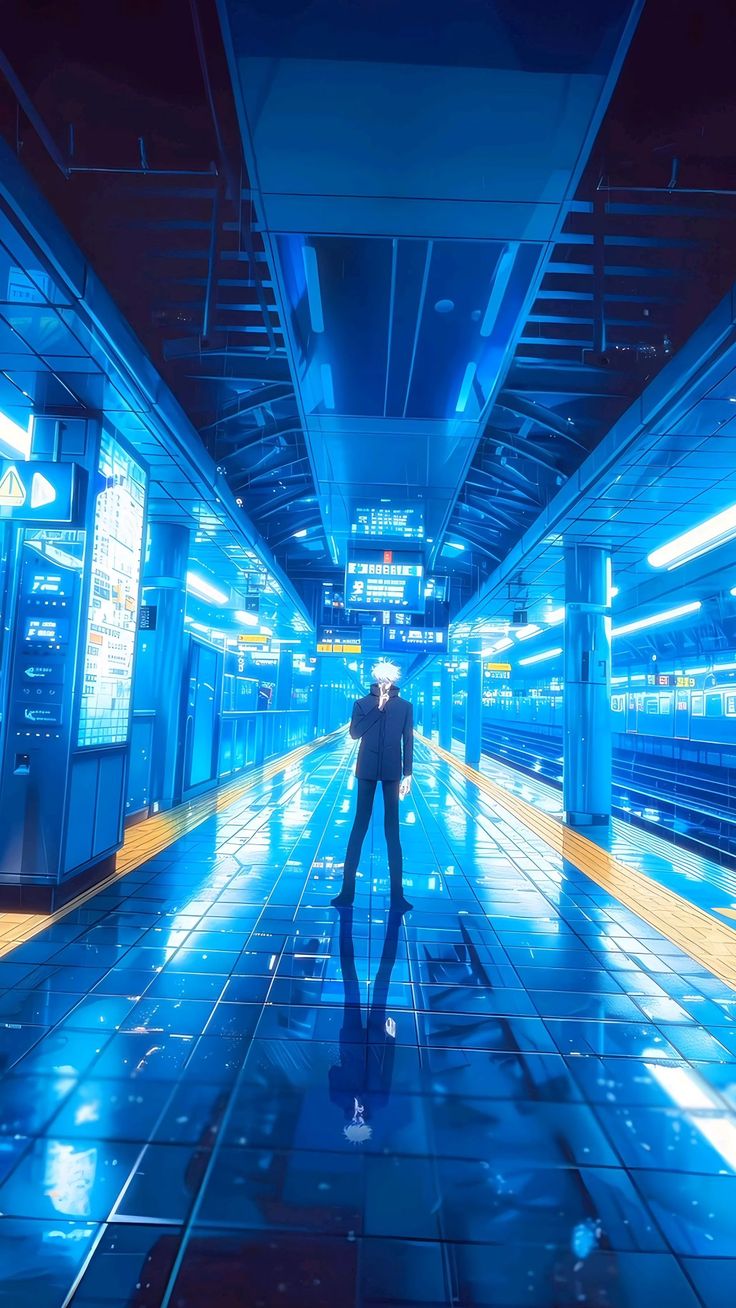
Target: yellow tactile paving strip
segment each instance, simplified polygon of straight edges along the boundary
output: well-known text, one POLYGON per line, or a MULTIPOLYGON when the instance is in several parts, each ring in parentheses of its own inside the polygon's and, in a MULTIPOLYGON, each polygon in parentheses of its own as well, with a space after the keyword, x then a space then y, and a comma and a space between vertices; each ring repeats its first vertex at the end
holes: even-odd
POLYGON ((436 754, 458 770, 490 798, 515 816, 554 850, 610 894, 726 983, 736 989, 736 930, 717 922, 705 912, 635 869, 620 862, 579 832, 510 793, 423 735, 421 740, 436 754))
POLYGON ((53 914, 30 914, 22 912, 0 912, 0 957, 38 933, 158 854, 179 838, 187 834, 211 816, 235 802, 256 786, 297 764, 311 752, 343 734, 339 731, 308 743, 248 774, 167 812, 154 815, 127 829, 123 846, 117 854, 115 872, 70 901, 53 914))

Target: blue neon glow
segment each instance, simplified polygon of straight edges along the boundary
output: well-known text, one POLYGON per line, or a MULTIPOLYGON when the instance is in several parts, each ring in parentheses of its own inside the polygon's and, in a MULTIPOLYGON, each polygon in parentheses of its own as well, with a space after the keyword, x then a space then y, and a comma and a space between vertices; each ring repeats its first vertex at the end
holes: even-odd
POLYGON ((303 245, 302 253, 306 279, 308 300, 312 329, 317 333, 322 333, 324 329, 324 321, 316 250, 311 245, 303 245))
POLYGON ((331 365, 328 363, 324 363, 320 366, 324 403, 326 408, 330 409, 334 409, 335 405, 333 379, 331 365))
POLYGON ((485 313, 481 324, 480 333, 482 337, 490 336, 497 319, 500 308, 510 280, 518 248, 518 244, 514 243, 504 250, 499 260, 485 313))
POLYGON ((0 412, 0 446, 6 446, 15 453, 21 454, 25 461, 30 457, 31 434, 30 424, 26 430, 2 412, 0 412))
POLYGON ((476 362, 470 361, 466 367, 456 405, 456 412, 461 413, 465 411, 475 376, 476 370, 476 362))

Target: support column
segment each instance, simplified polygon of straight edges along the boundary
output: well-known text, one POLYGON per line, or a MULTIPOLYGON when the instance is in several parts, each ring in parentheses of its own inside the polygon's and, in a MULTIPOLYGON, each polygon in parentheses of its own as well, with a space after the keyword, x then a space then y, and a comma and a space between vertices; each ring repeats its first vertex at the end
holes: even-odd
POLYGON ((177 800, 176 784, 184 656, 184 621, 186 598, 186 577, 190 530, 182 525, 156 520, 149 522, 143 577, 142 601, 154 615, 155 626, 151 630, 139 632, 135 681, 134 705, 137 710, 151 709, 155 712, 152 735, 150 784, 151 802, 161 809, 169 809, 177 800))
POLYGON ((440 670, 439 715, 439 745, 449 752, 452 748, 453 726, 453 679, 449 666, 442 662, 440 670))
POLYGON ((429 740, 432 736, 433 714, 434 682, 434 673, 433 668, 427 668, 423 674, 423 732, 429 740))
POLYGON ((287 710, 291 708, 291 704, 293 684, 293 650, 280 647, 279 652, 279 658, 275 699, 275 709, 280 710, 287 710))
POLYGON ((482 739, 482 641, 479 637, 468 641, 468 670, 466 688, 465 745, 465 761, 468 766, 478 769, 480 764, 482 739))
POLYGON ((610 820, 612 743, 610 708, 611 642, 610 597, 610 556, 606 550, 595 547, 574 545, 567 548, 565 556, 565 598, 566 604, 564 670, 563 806, 566 820, 572 826, 604 824, 610 820))

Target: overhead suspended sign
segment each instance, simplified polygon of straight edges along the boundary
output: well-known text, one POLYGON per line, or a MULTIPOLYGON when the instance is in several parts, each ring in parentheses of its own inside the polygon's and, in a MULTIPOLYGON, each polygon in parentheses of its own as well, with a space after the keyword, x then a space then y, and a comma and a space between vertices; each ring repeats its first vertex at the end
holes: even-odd
POLYGON ((71 524, 75 515, 75 497, 78 467, 71 463, 0 460, 0 519, 29 524, 42 523, 71 524))

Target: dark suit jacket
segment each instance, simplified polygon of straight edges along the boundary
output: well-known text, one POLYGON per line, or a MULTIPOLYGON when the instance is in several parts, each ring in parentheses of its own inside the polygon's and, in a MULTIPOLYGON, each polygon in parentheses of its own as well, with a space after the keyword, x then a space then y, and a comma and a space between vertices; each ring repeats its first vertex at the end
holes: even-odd
POLYGON ((411 703, 400 699, 397 688, 392 685, 388 701, 383 710, 378 709, 379 687, 374 683, 369 694, 354 703, 350 727, 351 738, 360 740, 356 770, 356 776, 360 779, 397 781, 413 772, 413 712, 411 703))

